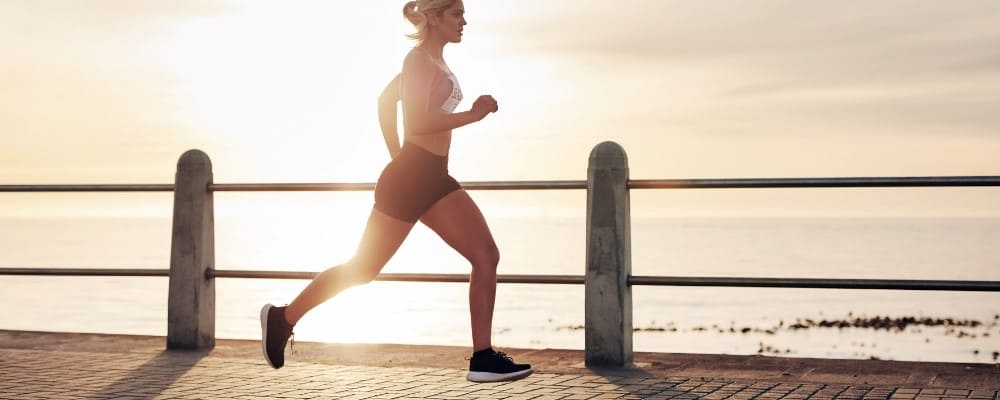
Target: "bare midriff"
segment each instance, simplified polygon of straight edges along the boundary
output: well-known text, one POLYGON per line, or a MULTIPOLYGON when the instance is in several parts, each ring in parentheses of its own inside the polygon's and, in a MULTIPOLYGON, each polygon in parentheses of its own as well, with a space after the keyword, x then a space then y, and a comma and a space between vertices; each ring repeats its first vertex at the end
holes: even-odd
POLYGON ((449 152, 452 135, 452 131, 448 130, 437 133, 426 134, 422 135, 405 135, 405 142, 410 142, 421 147, 430 152, 440 156, 447 156, 449 152))

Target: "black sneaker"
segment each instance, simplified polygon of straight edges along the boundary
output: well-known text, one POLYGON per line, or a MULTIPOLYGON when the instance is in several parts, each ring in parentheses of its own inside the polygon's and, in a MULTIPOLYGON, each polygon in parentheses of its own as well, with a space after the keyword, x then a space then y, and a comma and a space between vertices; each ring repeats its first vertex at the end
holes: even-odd
POLYGON ((284 363, 284 350, 289 337, 293 335, 293 326, 289 324, 285 318, 285 307, 278 307, 271 304, 265 304, 261 310, 260 317, 262 332, 262 352, 268 364, 276 369, 281 368, 284 363))
POLYGON ((475 352, 470 360, 470 366, 467 380, 474 382, 490 382, 511 381, 520 379, 529 376, 534 371, 529 364, 515 364, 511 358, 502 352, 497 352, 490 348, 482 351, 475 352))

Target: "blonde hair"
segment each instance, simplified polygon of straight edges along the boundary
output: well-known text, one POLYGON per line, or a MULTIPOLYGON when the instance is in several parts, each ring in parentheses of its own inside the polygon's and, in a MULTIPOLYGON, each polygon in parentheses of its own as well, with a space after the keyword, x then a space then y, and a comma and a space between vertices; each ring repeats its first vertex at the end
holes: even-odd
POLYGON ((416 27, 416 32, 405 35, 409 38, 415 40, 418 44, 423 41, 426 37, 428 29, 427 22, 427 13, 432 12, 436 12, 439 16, 448 8, 454 4, 457 0, 417 0, 407 2, 403 8, 403 16, 416 27))

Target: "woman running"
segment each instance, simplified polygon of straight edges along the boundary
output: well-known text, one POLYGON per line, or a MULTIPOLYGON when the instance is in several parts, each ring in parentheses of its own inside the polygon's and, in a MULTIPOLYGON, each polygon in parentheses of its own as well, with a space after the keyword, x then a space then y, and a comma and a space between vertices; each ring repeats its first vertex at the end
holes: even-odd
POLYGON ((406 3, 402 13, 417 29, 409 36, 418 43, 405 57, 402 71, 386 86, 379 99, 379 120, 392 161, 382 171, 375 188, 375 203, 356 253, 349 261, 319 273, 292 302, 283 308, 268 304, 261 309, 262 347, 268 364, 277 369, 284 365, 284 349, 295 324, 311 309, 350 287, 371 282, 394 254, 418 220, 430 228, 471 263, 469 299, 473 348, 467 379, 478 383, 520 379, 534 372, 529 364, 515 364, 511 358, 492 349, 491 334, 496 288, 496 272, 499 259, 498 249, 482 214, 473 200, 447 170, 452 130, 481 120, 498 109, 497 102, 489 95, 479 96, 468 111, 454 112, 463 96, 456 78, 442 58, 445 44, 461 42, 465 24, 463 0, 419 0, 406 3), (404 129, 404 144, 400 145, 397 133, 396 104, 402 101, 404 129))

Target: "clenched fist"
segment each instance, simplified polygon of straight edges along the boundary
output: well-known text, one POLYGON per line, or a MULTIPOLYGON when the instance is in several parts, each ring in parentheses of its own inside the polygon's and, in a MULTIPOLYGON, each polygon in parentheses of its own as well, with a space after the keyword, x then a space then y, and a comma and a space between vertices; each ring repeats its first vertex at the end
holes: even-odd
POLYGON ((496 101, 492 96, 488 95, 482 95, 476 99, 472 106, 471 111, 480 119, 484 118, 487 114, 498 111, 498 105, 496 101))

